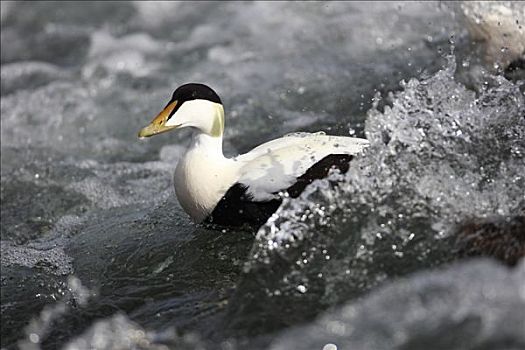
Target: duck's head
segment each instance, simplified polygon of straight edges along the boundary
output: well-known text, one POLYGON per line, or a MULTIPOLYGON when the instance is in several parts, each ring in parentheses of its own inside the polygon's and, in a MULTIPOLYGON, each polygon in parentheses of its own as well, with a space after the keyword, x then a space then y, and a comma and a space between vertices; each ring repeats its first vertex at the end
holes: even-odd
POLYGON ((178 128, 189 127, 193 127, 211 136, 218 137, 222 136, 224 128, 224 112, 221 100, 214 90, 204 84, 190 83, 182 85, 175 90, 171 99, 161 112, 154 118, 150 124, 140 130, 138 137, 143 138, 148 137, 178 128))

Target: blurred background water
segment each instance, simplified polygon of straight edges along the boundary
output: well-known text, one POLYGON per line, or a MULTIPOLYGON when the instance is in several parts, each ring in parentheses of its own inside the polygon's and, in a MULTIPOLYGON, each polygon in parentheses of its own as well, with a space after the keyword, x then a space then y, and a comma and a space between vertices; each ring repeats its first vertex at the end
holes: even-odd
POLYGON ((8 349, 169 349, 525 349, 525 266, 521 258, 525 253, 525 116, 524 92, 525 6, 519 2, 365 2, 1 2, 1 347, 8 349), (211 229, 192 224, 178 204, 172 186, 172 171, 189 138, 190 132, 168 133, 144 142, 136 139, 136 132, 158 112, 179 84, 200 81, 213 87, 223 99, 226 112, 225 150, 230 156, 292 131, 316 131, 369 138, 372 146, 352 163, 350 173, 314 183, 300 198, 284 202, 277 215, 257 232, 211 229))

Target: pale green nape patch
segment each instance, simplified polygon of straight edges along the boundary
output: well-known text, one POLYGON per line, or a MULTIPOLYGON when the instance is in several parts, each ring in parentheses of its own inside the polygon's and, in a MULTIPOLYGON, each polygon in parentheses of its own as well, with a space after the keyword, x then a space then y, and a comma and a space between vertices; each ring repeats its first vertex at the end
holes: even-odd
POLYGON ((214 137, 219 137, 223 135, 224 129, 224 110, 221 104, 216 107, 216 113, 213 122, 210 135, 214 137))

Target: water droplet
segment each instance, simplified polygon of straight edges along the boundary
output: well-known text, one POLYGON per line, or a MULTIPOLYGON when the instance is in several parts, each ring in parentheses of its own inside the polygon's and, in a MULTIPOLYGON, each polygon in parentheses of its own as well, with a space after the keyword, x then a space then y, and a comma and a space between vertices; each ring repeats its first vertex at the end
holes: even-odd
POLYGON ((322 349, 323 350, 336 350, 338 349, 336 345, 332 343, 327 343, 329 344, 324 345, 322 349))
POLYGON ((29 336, 29 338, 31 342, 37 344, 35 343, 39 343, 39 335, 34 333, 31 333, 29 336))

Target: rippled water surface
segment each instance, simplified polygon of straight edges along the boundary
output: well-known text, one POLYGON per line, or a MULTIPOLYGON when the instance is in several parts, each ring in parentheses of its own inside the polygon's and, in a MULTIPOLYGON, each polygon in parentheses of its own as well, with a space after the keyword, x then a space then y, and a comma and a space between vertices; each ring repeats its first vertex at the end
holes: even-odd
POLYGON ((525 5, 518 3, 357 2, 1 2, 1 348, 44 349, 444 349, 525 349, 525 266, 522 257, 525 253, 525 114, 524 79, 525 5), (226 111, 225 152, 232 155, 289 132, 321 130, 331 134, 366 137, 372 145, 352 162, 347 175, 332 173, 329 179, 315 182, 297 199, 287 198, 277 213, 257 232, 204 227, 192 223, 178 204, 172 186, 172 174, 191 132, 169 133, 140 142, 136 132, 162 108, 176 86, 189 81, 207 83, 221 95, 226 111))

